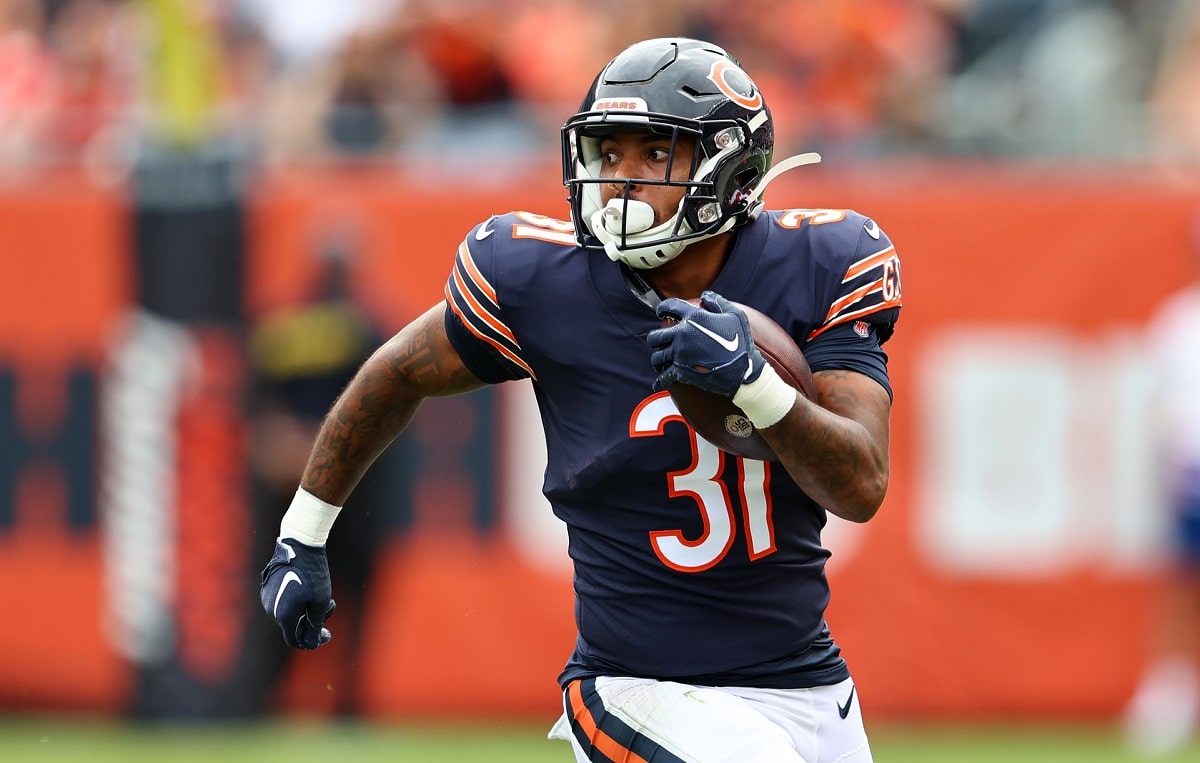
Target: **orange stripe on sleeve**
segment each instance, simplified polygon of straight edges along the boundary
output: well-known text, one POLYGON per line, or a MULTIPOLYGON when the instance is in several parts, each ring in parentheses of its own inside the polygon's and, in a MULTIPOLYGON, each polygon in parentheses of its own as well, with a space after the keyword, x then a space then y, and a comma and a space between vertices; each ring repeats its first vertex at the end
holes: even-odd
POLYGON ((847 307, 860 300, 872 292, 878 290, 882 289, 883 282, 882 277, 853 291, 833 303, 825 319, 827 321, 831 320, 847 307))
POLYGON ((465 281, 462 277, 460 269, 454 268, 453 277, 463 298, 472 312, 480 321, 499 334, 515 344, 519 344, 507 326, 497 320, 487 311, 486 307, 479 302, 469 290, 465 281))
POLYGON ((851 265, 847 271, 843 279, 843 283, 850 281, 875 267, 882 265, 885 261, 893 256, 895 251, 893 246, 890 246, 885 249, 875 254, 869 256, 851 265))
POLYGON ((478 269, 471 256, 469 247, 465 239, 460 245, 459 250, 464 264, 473 283, 475 283, 479 288, 493 303, 498 304, 498 299, 495 290, 478 269))
POLYGON ((453 298, 448 284, 445 290, 446 302, 460 319, 462 323, 476 338, 487 343, 497 350, 503 356, 529 373, 531 378, 537 378, 531 367, 521 358, 497 341, 477 329, 465 315, 453 298))
POLYGON ((620 763, 648 763, 645 759, 620 743, 601 730, 583 700, 580 686, 582 681, 576 680, 570 683, 568 690, 573 717, 595 747, 609 758, 620 763))
POLYGON ((885 302, 857 311, 852 311, 831 322, 824 324, 813 331, 809 333, 808 339, 810 340, 832 328, 858 318, 888 309, 900 306, 900 302, 885 302))

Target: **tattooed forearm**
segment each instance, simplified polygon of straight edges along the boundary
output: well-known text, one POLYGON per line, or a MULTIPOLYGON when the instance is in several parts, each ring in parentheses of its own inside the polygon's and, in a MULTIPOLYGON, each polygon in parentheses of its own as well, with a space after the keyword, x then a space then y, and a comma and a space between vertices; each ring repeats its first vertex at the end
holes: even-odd
POLYGON ((852 521, 866 521, 874 515, 885 494, 889 476, 887 423, 890 405, 886 391, 865 376, 844 371, 826 371, 819 374, 816 405, 801 399, 781 422, 763 431, 763 435, 773 447, 781 463, 808 494, 830 512, 852 521))
POLYGON ((389 368, 386 353, 381 349, 360 370, 326 416, 315 442, 302 482, 304 488, 332 503, 341 505, 370 465, 410 421, 422 398, 404 393, 402 377, 389 368))
POLYGON ((335 505, 343 504, 371 464, 409 424, 425 397, 464 392, 484 386, 464 366, 445 335, 439 308, 434 308, 389 340, 367 360, 327 414, 316 439, 301 484, 308 491, 335 505))

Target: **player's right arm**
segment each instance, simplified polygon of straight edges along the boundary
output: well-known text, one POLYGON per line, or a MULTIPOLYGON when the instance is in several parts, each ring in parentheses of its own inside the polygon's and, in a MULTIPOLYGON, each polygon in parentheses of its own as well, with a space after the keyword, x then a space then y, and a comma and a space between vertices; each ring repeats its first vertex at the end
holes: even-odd
POLYGON ((445 327, 446 302, 439 302, 382 345, 364 363, 325 416, 302 476, 300 488, 283 518, 273 554, 263 572, 259 598, 265 610, 280 626, 286 643, 295 648, 314 649, 330 641, 330 631, 323 626, 335 609, 325 550, 327 536, 340 509, 371 464, 407 426, 424 398, 466 392, 484 386, 466 367, 449 341, 445 327))
POLYGON ((302 476, 301 487, 326 502, 338 506, 343 505, 370 465, 405 428, 425 397, 459 394, 485 386, 466 367, 449 341, 444 324, 445 301, 431 308, 384 343, 362 366, 325 416, 302 476))

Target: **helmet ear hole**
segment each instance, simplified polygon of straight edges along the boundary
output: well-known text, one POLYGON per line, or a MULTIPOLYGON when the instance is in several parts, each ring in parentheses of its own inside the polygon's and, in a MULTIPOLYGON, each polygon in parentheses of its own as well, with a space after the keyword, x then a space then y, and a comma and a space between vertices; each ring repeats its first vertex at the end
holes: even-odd
POLYGON ((753 185, 761 178, 762 174, 756 167, 750 167, 735 174, 733 178, 733 187, 723 202, 727 204, 734 204, 738 202, 753 189, 753 185))
POLYGON ((764 176, 769 164, 769 154, 757 149, 751 148, 750 150, 729 156, 713 173, 713 198, 720 211, 720 220, 736 220, 735 224, 740 224, 748 219, 745 215, 749 210, 749 199, 764 176))

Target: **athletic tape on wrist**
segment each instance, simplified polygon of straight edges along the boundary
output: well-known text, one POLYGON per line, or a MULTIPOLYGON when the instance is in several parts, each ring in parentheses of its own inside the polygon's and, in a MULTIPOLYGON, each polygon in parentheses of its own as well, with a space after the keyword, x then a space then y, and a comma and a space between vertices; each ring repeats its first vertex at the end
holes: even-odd
POLYGON ((331 528, 342 507, 332 505, 301 488, 298 488, 287 511, 281 520, 280 531, 280 538, 293 538, 306 545, 315 546, 325 546, 331 528))
POLYGON ((771 365, 767 364, 758 378, 754 382, 742 385, 734 396, 733 401, 745 414, 756 429, 763 429, 771 426, 782 420, 795 404, 797 391, 781 378, 771 365))

